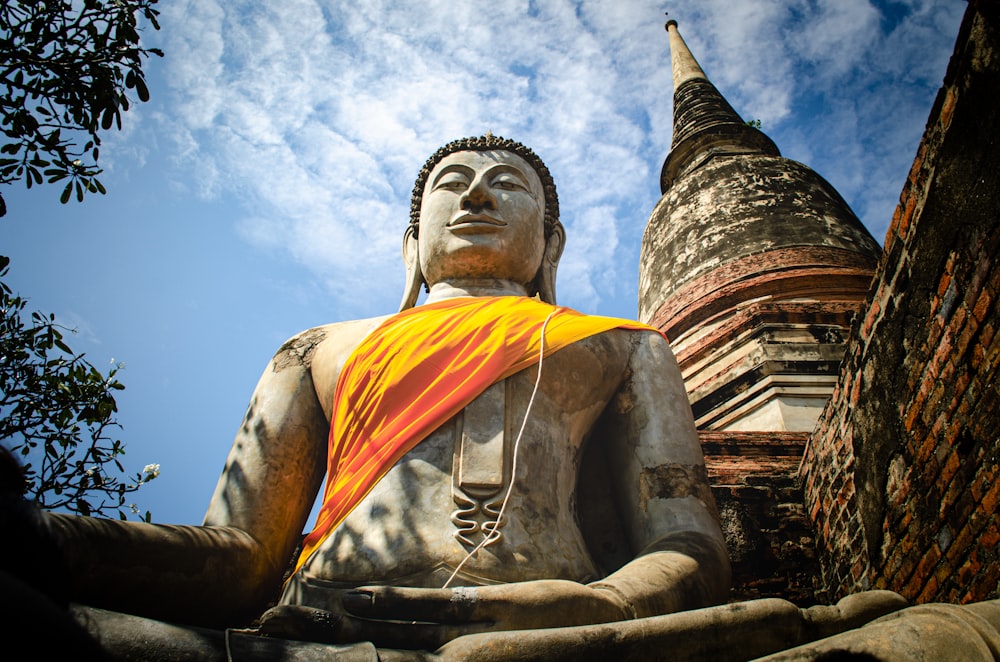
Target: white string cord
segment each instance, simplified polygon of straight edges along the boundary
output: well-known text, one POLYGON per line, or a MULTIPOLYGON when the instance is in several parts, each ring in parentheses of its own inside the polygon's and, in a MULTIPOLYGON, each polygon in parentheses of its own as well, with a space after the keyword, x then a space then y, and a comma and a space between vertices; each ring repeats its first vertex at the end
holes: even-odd
POLYGON ((445 583, 442 588, 448 588, 466 562, 470 559, 496 536, 501 535, 499 529, 503 517, 514 486, 517 470, 518 450, 526 425, 531 410, 540 384, 545 345, 545 332, 549 321, 555 314, 557 310, 553 310, 545 319, 541 328, 539 358, 536 380, 525 412, 524 418, 513 447, 513 456, 510 481, 492 530, 483 539, 476 547, 472 549, 458 565, 445 583))

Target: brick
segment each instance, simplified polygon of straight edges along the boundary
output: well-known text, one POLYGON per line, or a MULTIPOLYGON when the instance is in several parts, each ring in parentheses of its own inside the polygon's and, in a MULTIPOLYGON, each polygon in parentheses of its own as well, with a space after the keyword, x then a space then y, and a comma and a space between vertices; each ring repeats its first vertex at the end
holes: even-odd
POLYGON ((921 349, 921 354, 926 354, 931 348, 936 346, 943 332, 944 328, 942 324, 934 322, 935 318, 933 316, 940 302, 937 296, 932 298, 931 308, 932 320, 928 322, 926 344, 921 349))
POLYGON ((941 499, 941 504, 937 519, 937 524, 945 526, 957 520, 950 516, 954 507, 964 493, 962 487, 962 481, 955 480, 944 493, 941 499))
POLYGON ((901 237, 905 237, 908 226, 908 219, 905 227, 901 222, 902 216, 902 209, 900 204, 897 204, 890 222, 888 233, 896 233, 901 237))
POLYGON ((866 565, 865 561, 863 559, 859 559, 852 565, 850 574, 853 583, 858 582, 865 575, 866 565))
POLYGON ((936 576, 930 576, 919 593, 916 599, 916 602, 922 604, 936 601, 937 594, 939 586, 939 582, 936 576))
POLYGON ((981 324, 986 318, 990 305, 993 300, 993 296, 988 289, 984 289, 980 293, 972 309, 973 317, 981 324))
MULTIPOLYGON (((950 485, 954 477, 961 465, 961 461, 954 449, 948 446, 949 452, 942 466, 939 480, 942 485, 950 485)), ((949 505, 957 499, 957 495, 952 495, 952 499, 946 503, 949 505)))
POLYGON ((916 404, 912 404, 906 411, 903 420, 904 427, 907 432, 915 432, 918 428, 922 428, 924 426, 917 424, 923 421, 919 421, 920 407, 916 404))
MULTIPOLYGON (((918 148, 917 154, 908 174, 906 189, 917 188, 924 177, 923 168, 923 164, 926 157, 928 146, 926 141, 922 141, 918 148)), ((907 192, 913 197, 912 191, 907 192)))
MULTIPOLYGON (((927 435, 934 439, 936 444, 935 454, 938 459, 940 464, 944 464, 944 457, 950 449, 944 444, 944 430, 947 423, 947 418, 943 413, 939 413, 935 419, 927 435)), ((941 389, 945 388, 942 384, 941 389)))
MULTIPOLYGON (((961 432, 963 425, 960 421, 956 421, 954 417, 949 414, 946 414, 946 427, 942 439, 942 445, 951 448, 955 446, 958 437, 961 432)), ((952 409, 958 408, 953 405, 952 404, 952 409)))
POLYGON ((988 289, 995 293, 1000 291, 1000 269, 994 269, 987 285, 988 289))
POLYGON ((979 345, 984 348, 989 346, 995 335, 995 326, 992 320, 987 320, 982 324, 980 328, 979 345))
MULTIPOLYGON (((937 381, 923 408, 922 418, 927 425, 932 426, 937 426, 937 432, 940 432, 940 424, 935 421, 938 404, 944 393, 945 387, 944 382, 937 381)), ((931 436, 936 438, 937 435, 932 427, 931 436)))
POLYGON ((939 116, 939 123, 946 131, 950 126, 958 99, 958 93, 955 87, 953 86, 948 88, 939 116))
MULTIPOLYGON (((969 318, 958 334, 952 359, 964 357, 967 349, 970 343, 978 331, 979 323, 973 318, 969 318)), ((965 315, 964 308, 962 310, 963 317, 965 315)))
POLYGON ((996 592, 1000 578, 1000 564, 993 563, 988 565, 980 578, 973 584, 973 588, 970 592, 973 596, 971 601, 982 601, 988 599, 992 593, 996 592))
POLYGON ((982 365, 987 349, 983 344, 977 343, 973 348, 971 354, 971 361, 974 366, 982 365))
POLYGON ((937 289, 937 295, 944 298, 952 282, 954 267, 954 254, 953 252, 949 254, 937 289))
POLYGON ((861 328, 861 336, 862 340, 867 341, 871 334, 871 331, 877 320, 881 318, 881 307, 877 298, 872 303, 865 316, 863 324, 861 328))
POLYGON ((974 577, 979 573, 982 567, 981 563, 975 559, 967 557, 962 564, 958 568, 955 574, 956 581, 961 586, 968 586, 972 582, 974 577))
POLYGON ((960 529, 958 534, 954 539, 946 554, 946 558, 951 566, 957 566, 959 559, 967 554, 970 545, 973 539, 971 528, 967 524, 960 529))
POLYGON ((969 488, 967 479, 962 481, 964 486, 959 497, 955 502, 948 514, 947 520, 954 530, 965 528, 969 518, 977 505, 969 488))
POLYGON ((995 522, 991 522, 983 531, 980 535, 978 541, 979 544, 982 548, 987 549, 994 550, 1000 542, 1000 533, 995 522))
POLYGON ((939 587, 943 587, 948 578, 954 573, 954 569, 950 563, 945 559, 941 559, 936 568, 933 576, 937 581, 939 587))
POLYGON ((983 497, 980 510, 983 512, 992 514, 996 513, 998 501, 1000 501, 1000 482, 994 479, 993 483, 989 490, 983 497))
POLYGON ((938 546, 934 543, 927 551, 920 560, 915 570, 915 574, 923 578, 928 577, 932 572, 935 566, 941 558, 942 555, 938 546))
POLYGON ((897 588, 893 590, 901 591, 911 576, 917 564, 917 562, 912 555, 905 555, 892 584, 897 588))
POLYGON ((883 567, 884 572, 887 576, 891 576, 899 572, 906 558, 905 552, 901 545, 898 544, 898 538, 888 541, 888 547, 882 551, 884 560, 883 567))
POLYGON ((940 464, 932 453, 923 463, 923 465, 919 479, 920 483, 927 486, 934 485, 940 470, 940 464))
POLYGON ((962 396, 963 396, 970 381, 969 375, 963 370, 955 379, 954 383, 955 387, 955 395, 956 401, 960 400, 962 396))
POLYGON ((949 325, 955 334, 956 335, 965 327, 968 316, 968 313, 965 306, 960 304, 954 306, 953 312, 949 320, 949 325))
POLYGON ((926 584, 925 577, 918 573, 914 573, 899 592, 906 598, 911 601, 916 602, 926 584))

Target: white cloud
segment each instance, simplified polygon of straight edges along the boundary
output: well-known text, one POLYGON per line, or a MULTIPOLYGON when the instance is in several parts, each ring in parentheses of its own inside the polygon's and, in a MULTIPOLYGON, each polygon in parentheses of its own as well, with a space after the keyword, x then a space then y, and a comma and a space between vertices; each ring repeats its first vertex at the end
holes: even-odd
MULTIPOLYGON (((642 227, 655 199, 658 174, 670 140, 671 83, 662 9, 652 0, 537 3, 517 0, 484 4, 434 1, 420 3, 248 0, 187 0, 163 7, 168 73, 174 101, 170 117, 162 117, 185 171, 196 173, 201 195, 239 192, 244 204, 241 235, 263 248, 281 251, 308 267, 343 302, 398 295, 403 280, 398 254, 413 178, 426 157, 445 141, 490 130, 532 146, 555 174, 569 238, 559 286, 561 300, 592 309, 622 290, 610 279, 634 278, 642 227)), ((921 2, 890 27, 874 4, 864 1, 679 0, 670 12, 708 75, 739 112, 758 119, 787 155, 800 157, 834 182, 861 213, 885 214, 886 200, 896 197, 909 155, 891 158, 912 143, 914 117, 927 111, 926 82, 943 73, 941 48, 921 58, 934 29, 957 24, 956 11, 921 2), (905 99, 904 122, 893 121, 885 99, 905 99)))

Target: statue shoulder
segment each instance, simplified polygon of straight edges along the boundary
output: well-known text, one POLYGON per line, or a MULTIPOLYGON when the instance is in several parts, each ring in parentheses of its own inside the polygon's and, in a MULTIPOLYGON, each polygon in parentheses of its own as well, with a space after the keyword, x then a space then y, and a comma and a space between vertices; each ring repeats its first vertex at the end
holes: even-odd
POLYGON ((623 363, 623 387, 630 388, 636 380, 648 384, 658 384, 661 389, 683 392, 684 386, 677 360, 666 338, 654 330, 643 328, 618 327, 602 335, 612 339, 617 355, 623 363))
POLYGON ((373 330, 389 316, 371 318, 326 324, 308 329, 297 334, 282 344, 273 358, 277 368, 285 364, 295 364, 310 367, 317 355, 336 354, 344 352, 348 354, 373 330))
POLYGON ((313 382, 321 402, 326 402, 332 394, 332 389, 335 385, 340 371, 351 354, 361 341, 391 315, 326 324, 303 331, 286 341, 278 350, 272 360, 273 371, 278 372, 292 367, 309 374, 313 382))
POLYGON ((669 343, 659 332, 649 328, 638 327, 638 322, 636 327, 628 326, 621 326, 600 334, 603 340, 612 342, 619 351, 624 351, 631 367, 637 362, 641 364, 647 362, 652 358, 660 359, 665 355, 673 356, 669 343))

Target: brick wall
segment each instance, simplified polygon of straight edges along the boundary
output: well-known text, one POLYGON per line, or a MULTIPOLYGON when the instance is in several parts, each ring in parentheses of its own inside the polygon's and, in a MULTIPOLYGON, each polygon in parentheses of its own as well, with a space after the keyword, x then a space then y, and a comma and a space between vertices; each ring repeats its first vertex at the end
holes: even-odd
POLYGON ((807 607, 823 600, 817 597, 818 569, 812 532, 802 501, 797 471, 808 434, 791 432, 740 432, 700 431, 699 436, 706 459, 706 467, 722 523, 733 571, 732 602, 771 597, 779 597, 807 607))
POLYGON ((1000 1, 971 1, 953 55, 888 233, 866 312, 856 321, 837 388, 805 451, 801 470, 807 510, 816 530, 822 581, 831 598, 866 588, 889 588, 914 601, 968 602, 998 597, 1000 531, 996 519, 1000 441, 1000 414, 997 369, 1000 358, 997 300, 1000 289, 1000 113, 995 96, 1000 88, 1000 1))

